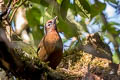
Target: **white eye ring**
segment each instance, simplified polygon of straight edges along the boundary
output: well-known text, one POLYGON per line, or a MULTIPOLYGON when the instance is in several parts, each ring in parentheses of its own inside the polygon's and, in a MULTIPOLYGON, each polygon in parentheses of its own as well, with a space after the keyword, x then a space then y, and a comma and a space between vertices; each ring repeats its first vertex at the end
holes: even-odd
POLYGON ((48 26, 52 25, 50 24, 52 23, 48 23, 48 26))
POLYGON ((47 26, 51 26, 52 23, 50 21, 47 26))

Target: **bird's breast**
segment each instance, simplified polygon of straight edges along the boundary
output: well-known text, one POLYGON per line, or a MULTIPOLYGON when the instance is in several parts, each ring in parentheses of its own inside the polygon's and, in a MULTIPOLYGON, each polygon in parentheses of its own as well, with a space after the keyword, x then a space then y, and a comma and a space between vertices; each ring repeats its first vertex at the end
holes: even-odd
POLYGON ((47 50, 48 51, 61 50, 63 49, 63 46, 62 41, 59 35, 56 31, 52 31, 54 32, 51 32, 47 34, 46 34, 44 42, 45 45, 47 50))

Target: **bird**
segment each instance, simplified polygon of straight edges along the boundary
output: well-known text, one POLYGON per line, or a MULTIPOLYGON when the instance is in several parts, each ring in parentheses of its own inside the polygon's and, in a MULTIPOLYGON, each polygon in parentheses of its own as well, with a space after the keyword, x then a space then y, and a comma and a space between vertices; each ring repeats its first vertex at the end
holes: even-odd
POLYGON ((52 68, 52 69, 56 69, 56 68, 61 61, 63 54, 63 45, 62 40, 57 29, 56 21, 57 17, 56 15, 56 17, 52 19, 47 21, 44 27, 44 35, 40 42, 38 46, 37 53, 39 59, 44 62, 48 62, 48 66, 52 68))

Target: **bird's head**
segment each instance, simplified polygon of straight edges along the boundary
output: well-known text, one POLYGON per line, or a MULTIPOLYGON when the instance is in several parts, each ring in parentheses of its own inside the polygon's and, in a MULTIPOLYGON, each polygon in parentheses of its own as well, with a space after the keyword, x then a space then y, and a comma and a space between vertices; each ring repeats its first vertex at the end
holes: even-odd
POLYGON ((44 30, 45 34, 46 34, 52 31, 52 30, 56 30, 57 31, 56 21, 57 17, 57 16, 51 20, 48 20, 45 25, 44 30))

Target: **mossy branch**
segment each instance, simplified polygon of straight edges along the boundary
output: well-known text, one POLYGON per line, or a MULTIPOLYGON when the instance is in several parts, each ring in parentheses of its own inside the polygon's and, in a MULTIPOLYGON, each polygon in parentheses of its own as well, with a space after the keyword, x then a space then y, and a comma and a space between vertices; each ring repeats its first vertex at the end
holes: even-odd
POLYGON ((45 63, 40 61, 37 57, 36 52, 33 47, 29 45, 22 42, 9 42, 9 40, 8 40, 4 30, 0 29, 0 65, 5 71, 10 72, 15 76, 21 78, 29 80, 37 79, 39 80, 44 76, 46 76, 46 78, 50 78, 51 80, 56 79, 61 79, 59 80, 63 79, 63 76, 59 74, 55 71, 48 67, 45 63), (43 75, 46 74, 48 75, 43 75))

